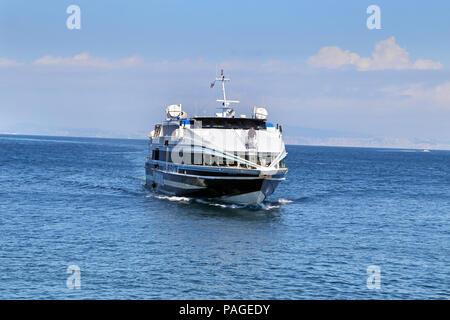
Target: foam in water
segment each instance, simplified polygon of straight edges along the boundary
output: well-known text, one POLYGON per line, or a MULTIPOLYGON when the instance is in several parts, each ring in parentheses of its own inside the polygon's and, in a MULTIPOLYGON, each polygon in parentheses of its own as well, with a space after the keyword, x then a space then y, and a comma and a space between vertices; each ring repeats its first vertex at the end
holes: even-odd
POLYGON ((195 199, 194 201, 197 203, 223 208, 227 208, 236 209, 247 207, 245 205, 231 204, 223 203, 219 203, 207 200, 201 199, 195 199))
POLYGON ((286 199, 280 198, 279 200, 278 198, 278 203, 283 204, 281 205, 293 203, 294 201, 286 199))
MULTIPOLYGON (((170 200, 168 201, 179 202, 191 202, 192 199, 187 197, 172 196, 160 195, 152 195, 155 197, 159 199, 170 200)), ((147 197, 151 197, 149 194, 147 197)))
POLYGON ((211 199, 207 199, 193 198, 177 196, 172 196, 156 194, 153 193, 146 196, 148 198, 154 197, 159 199, 173 201, 171 202, 190 203, 194 203, 216 207, 220 208, 237 209, 242 209, 246 208, 253 209, 260 209, 268 211, 271 210, 278 209, 282 206, 293 203, 295 202, 292 200, 281 198, 275 201, 265 201, 258 205, 252 205, 236 204, 220 202, 215 201, 211 199))
POLYGON ((279 209, 280 207, 280 205, 267 204, 263 203, 260 205, 261 209, 263 209, 267 211, 269 211, 275 209, 279 209))

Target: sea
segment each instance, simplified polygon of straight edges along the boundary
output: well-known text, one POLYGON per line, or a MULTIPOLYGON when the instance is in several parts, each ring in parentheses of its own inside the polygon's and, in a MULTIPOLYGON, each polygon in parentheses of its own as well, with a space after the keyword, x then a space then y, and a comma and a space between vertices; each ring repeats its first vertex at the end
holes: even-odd
POLYGON ((251 207, 180 197, 171 197, 152 193, 144 188, 144 165, 148 141, 142 140, 0 135, 0 299, 450 299, 450 151, 300 146, 287 146, 289 172, 274 194, 261 205, 251 207))

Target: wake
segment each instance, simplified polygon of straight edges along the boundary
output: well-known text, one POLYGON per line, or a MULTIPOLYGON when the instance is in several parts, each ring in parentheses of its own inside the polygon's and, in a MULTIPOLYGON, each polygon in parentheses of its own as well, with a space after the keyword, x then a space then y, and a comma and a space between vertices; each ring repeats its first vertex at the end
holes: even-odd
POLYGON ((263 210, 268 211, 272 210, 279 209, 284 206, 294 203, 296 201, 282 198, 274 201, 265 200, 261 204, 257 205, 249 205, 228 203, 222 202, 212 199, 190 198, 191 197, 175 196, 164 195, 153 193, 146 195, 147 198, 155 198, 161 200, 180 203, 183 204, 197 204, 225 209, 240 209, 263 210))

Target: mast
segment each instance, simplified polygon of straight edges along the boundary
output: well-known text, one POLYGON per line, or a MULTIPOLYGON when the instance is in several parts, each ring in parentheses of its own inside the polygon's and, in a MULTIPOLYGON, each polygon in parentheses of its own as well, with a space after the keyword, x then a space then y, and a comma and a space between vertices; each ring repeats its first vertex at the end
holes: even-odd
POLYGON ((211 88, 213 88, 215 84, 215 82, 219 81, 222 83, 222 87, 223 99, 219 99, 215 101, 223 103, 222 104, 221 110, 222 109, 221 117, 230 117, 234 116, 234 111, 230 106, 231 103, 238 103, 241 101, 233 100, 227 100, 226 94, 225 83, 226 81, 230 81, 230 79, 229 78, 225 78, 224 73, 222 68, 221 72, 221 76, 220 77, 215 79, 211 84, 211 88))

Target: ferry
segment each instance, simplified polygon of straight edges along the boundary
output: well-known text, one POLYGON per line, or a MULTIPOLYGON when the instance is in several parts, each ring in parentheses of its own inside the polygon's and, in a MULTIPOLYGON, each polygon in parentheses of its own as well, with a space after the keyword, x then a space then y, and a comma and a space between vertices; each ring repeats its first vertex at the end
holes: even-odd
POLYGON ((221 111, 212 116, 198 116, 188 117, 181 104, 171 105, 166 108, 166 119, 154 127, 149 136, 149 144, 145 167, 146 177, 145 186, 149 189, 162 194, 212 200, 221 202, 251 205, 261 204, 267 197, 273 193, 280 182, 284 180, 288 170, 284 164, 287 154, 282 137, 282 125, 267 122, 268 111, 261 107, 253 107, 251 116, 236 115, 232 105, 240 102, 227 99, 225 85, 230 79, 225 77, 222 69, 221 74, 211 84, 212 89, 216 83, 221 83, 223 98, 215 100, 221 104, 221 111))

